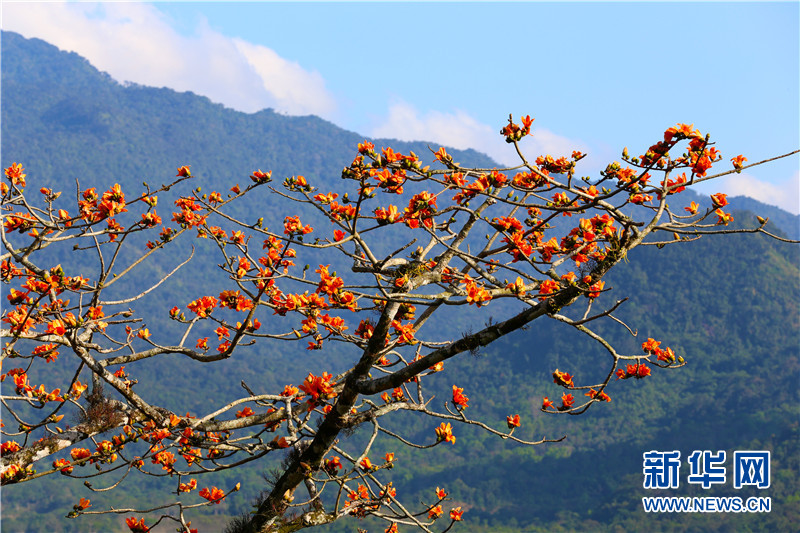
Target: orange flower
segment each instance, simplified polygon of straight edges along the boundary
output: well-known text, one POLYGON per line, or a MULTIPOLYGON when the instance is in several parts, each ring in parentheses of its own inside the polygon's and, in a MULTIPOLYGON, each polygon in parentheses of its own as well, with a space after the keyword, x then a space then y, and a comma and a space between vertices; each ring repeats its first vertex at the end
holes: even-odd
POLYGON ((454 444, 457 438, 452 434, 452 428, 450 423, 446 423, 442 422, 435 430, 437 437, 437 442, 445 441, 454 444))
POLYGON ((621 369, 621 368, 616 371, 617 379, 626 379, 632 377, 639 379, 643 378, 650 375, 650 369, 647 365, 640 363, 634 364, 628 364, 625 370, 621 369))
POLYGON ((408 207, 404 209, 405 214, 404 219, 407 225, 412 228, 418 228, 420 220, 425 227, 432 227, 432 222, 431 218, 436 213, 437 205, 436 206, 437 197, 426 191, 415 195, 410 199, 408 207))
POLYGON ((286 385, 284 389, 281 393, 280 395, 286 397, 290 397, 296 395, 299 390, 298 388, 293 386, 294 385, 286 385))
POLYGON ((191 175, 190 166, 186 165, 188 166, 184 166, 178 167, 176 177, 190 177, 191 175))
POLYGON ((428 514, 428 518, 433 520, 437 519, 442 516, 443 512, 441 505, 437 505, 429 510, 428 514))
POLYGON ((512 428, 520 427, 520 416, 521 415, 517 414, 512 416, 510 415, 507 416, 507 424, 509 429, 514 429, 512 428))
POLYGON ((303 226, 298 215, 293 217, 285 217, 284 227, 285 225, 284 233, 288 235, 298 234, 299 235, 304 235, 312 232, 313 228, 309 225, 303 226))
POLYGON ((469 398, 463 394, 463 388, 459 388, 454 384, 452 388, 453 394, 453 402, 460 411, 468 407, 469 398))
POLYGON ((275 436, 275 438, 271 441, 273 445, 274 445, 278 448, 287 448, 291 445, 288 440, 284 437, 275 436))
POLYGON ((663 350, 659 350, 657 357, 658 360, 670 363, 674 362, 676 358, 674 351, 669 347, 668 347, 663 350))
POLYGON ((448 494, 445 490, 445 489, 437 487, 435 492, 436 496, 439 500, 444 500, 448 495, 448 494))
POLYGON ((445 148, 441 147, 434 153, 434 157, 438 160, 443 163, 447 162, 448 160, 452 160, 452 157, 447 154, 445 148))
POLYGON ((256 183, 263 183, 267 182, 271 180, 271 171, 267 172, 262 172, 259 168, 259 170, 253 172, 250 176, 251 180, 256 183))
MULTIPOLYGON (((570 161, 565 157, 559 157, 558 159, 554 159, 551 155, 547 155, 538 157, 535 162, 542 170, 546 170, 551 173, 558 174, 563 174, 567 173, 574 168, 574 161, 570 161)), ((574 152, 573 153, 579 157, 583 155, 579 152, 574 152)))
POLYGON ((150 461, 154 464, 158 464, 162 465, 162 469, 170 473, 173 469, 173 466, 176 461, 176 459, 173 453, 165 451, 161 451, 156 453, 150 461))
POLYGON ((520 296, 524 296, 526 293, 525 288, 524 281, 518 276, 515 281, 510 283, 506 285, 506 288, 510 290, 514 294, 520 296))
POLYGON ((17 464, 10 464, 3 472, 1 478, 3 482, 15 480, 24 479, 28 475, 26 470, 17 464))
POLYGON ((686 207, 683 209, 693 215, 697 213, 699 206, 696 202, 692 201, 689 207, 686 207))
POLYGON ((718 193, 710 196, 712 200, 714 209, 719 208, 726 206, 728 203, 726 197, 727 195, 722 193, 718 193))
POLYGON ((237 411, 236 416, 238 418, 242 418, 250 416, 254 414, 253 410, 249 407, 245 407, 242 411, 237 411))
POLYGON ((603 280, 597 282, 589 287, 589 291, 587 295, 588 298, 593 299, 598 297, 602 291, 605 283, 603 280))
POLYGON ((492 226, 499 230, 503 230, 511 232, 520 231, 523 229, 522 225, 520 221, 514 217, 503 217, 499 218, 495 217, 492 221, 492 226))
POLYGON ((647 341, 642 344, 642 349, 647 353, 655 353, 658 349, 661 343, 660 341, 656 341, 652 338, 648 338, 647 341))
POLYGON ((540 284, 539 291, 540 296, 539 299, 542 300, 546 299, 548 295, 553 293, 559 289, 559 283, 553 280, 549 279, 544 281, 540 284))
POLYGON ((81 382, 76 379, 74 384, 73 382, 72 387, 72 394, 74 394, 76 398, 80 398, 81 394, 88 388, 89 388, 89 385, 85 385, 81 384, 81 382))
POLYGON ((331 381, 332 375, 324 371, 322 376, 315 376, 311 373, 309 373, 305 381, 299 388, 304 392, 312 396, 313 402, 317 402, 321 399, 327 399, 335 397, 338 394, 333 390, 331 381))
POLYGON ((69 460, 61 458, 53 462, 53 468, 61 468, 60 472, 63 474, 68 474, 72 473, 73 469, 69 460))
POLYGON ((735 169, 737 169, 737 173, 742 167, 744 162, 748 159, 742 155, 739 155, 731 159, 732 162, 735 169))
MULTIPOLYGON (((227 290, 222 292, 219 294, 220 304, 232 310, 241 311, 252 309, 254 305, 252 301, 244 296, 238 291, 227 290)), ((250 266, 249 262, 243 259, 240 259, 239 264, 239 268, 237 271, 237 277, 243 277, 245 273, 249 270, 250 266)))
POLYGON ((342 469, 343 466, 339 457, 335 455, 334 457, 326 460, 323 467, 325 471, 331 475, 336 475, 338 469, 342 469))
POLYGON ((693 128, 693 124, 689 125, 679 123, 676 127, 672 127, 666 130, 664 136, 664 142, 671 142, 674 136, 678 140, 685 138, 694 139, 703 137, 697 128, 693 128))
POLYGON ((463 281, 467 295, 466 301, 471 304, 475 303, 479 307, 480 307, 492 299, 492 295, 486 290, 482 286, 478 286, 467 273, 463 281))
POLYGON ((592 388, 588 393, 585 393, 585 396, 595 399, 595 398, 602 401, 610 402, 611 400, 609 396, 604 392, 600 392, 596 391, 592 388))
POLYGON ((461 521, 462 519, 463 512, 461 508, 462 507, 454 507, 450 512, 450 516, 451 520, 456 521, 461 521))
POLYGON ((391 398, 395 401, 402 401, 405 399, 404 394, 404 392, 401 387, 394 388, 391 394, 391 398))
MULTIPOLYGON (((684 191, 685 187, 684 185, 687 181, 685 173, 675 179, 668 179, 661 182, 662 187, 667 188, 667 195, 677 194, 684 191)), ((662 193, 659 191, 657 196, 660 201, 662 198, 662 193)))
POLYGON ((403 325, 400 321, 394 320, 391 324, 397 335, 397 340, 398 344, 407 344, 412 345, 418 342, 414 337, 414 327, 413 323, 403 325))
POLYGON ((24 169, 21 164, 15 162, 9 167, 5 169, 5 174, 9 179, 12 183, 12 184, 21 188, 24 188, 26 184, 25 179, 26 175, 27 174, 23 173, 24 169))
POLYGON ((225 498, 225 493, 221 490, 214 486, 210 491, 207 487, 202 489, 198 494, 202 497, 213 503, 218 504, 225 498))
POLYGON ((90 500, 84 498, 80 498, 80 500, 78 506, 81 509, 85 509, 91 506, 90 500))
POLYGON ((364 469, 366 471, 370 471, 373 467, 371 462, 369 458, 365 456, 359 464, 363 470, 364 469))
POLYGON ((567 410, 571 408, 574 404, 574 398, 572 394, 563 394, 562 397, 562 405, 559 410, 567 410))
POLYGON ((109 440, 104 440, 99 443, 96 449, 97 453, 101 455, 109 455, 114 450, 112 442, 108 441, 109 440))
POLYGON ((320 274, 320 281, 316 292, 319 293, 321 292, 331 296, 337 293, 344 285, 344 281, 339 276, 329 274, 328 269, 329 265, 319 265, 319 268, 314 271, 320 274))
POLYGON ((177 490, 180 493, 185 492, 189 492, 195 489, 197 485, 197 483, 196 479, 192 478, 188 483, 180 483, 177 490))
POLYGON ((375 209, 374 212, 375 218, 378 224, 382 226, 397 223, 402 217, 395 205, 390 205, 385 209, 381 207, 375 209))
POLYGON ((553 373, 554 383, 562 386, 563 387, 574 387, 573 378, 570 374, 565 372, 560 372, 557 368, 553 373))
POLYGON ((373 169, 370 171, 370 175, 379 182, 379 186, 388 193, 403 194, 403 185, 407 178, 406 172, 403 170, 398 170, 393 172, 385 168, 381 170, 373 169))
POLYGON ((721 209, 717 209, 713 212, 718 218, 717 225, 727 225, 735 219, 731 214, 723 212, 721 209))
POLYGON ((197 300, 192 301, 187 305, 188 309, 197 314, 198 317, 203 318, 207 317, 218 304, 218 300, 211 296, 205 296, 197 300))
POLYGON ((87 458, 91 457, 92 453, 88 449, 84 448, 76 448, 70 451, 70 455, 74 461, 76 461, 87 458))
POLYGON ((521 121, 523 124, 523 130, 530 130, 532 123, 535 119, 532 118, 528 115, 524 116, 526 117, 521 117, 521 121))
POLYGON ((14 441, 5 441, 0 446, 0 455, 4 456, 8 454, 15 453, 21 449, 20 445, 14 441))
POLYGON ((384 497, 389 496, 393 498, 396 497, 396 489, 392 486, 392 482, 389 482, 384 488, 384 489, 380 491, 379 496, 383 498, 384 497))
POLYGON ((546 410, 548 408, 553 406, 553 402, 549 400, 549 398, 544 396, 542 406, 542 410, 546 410))
POLYGON ((134 517, 130 517, 126 519, 126 524, 132 532, 139 533, 146 533, 150 531, 149 527, 145 525, 144 518, 141 518, 138 523, 134 517))
POLYGON ((59 319, 55 319, 49 323, 46 333, 51 334, 60 335, 64 335, 66 331, 65 326, 63 321, 59 319))

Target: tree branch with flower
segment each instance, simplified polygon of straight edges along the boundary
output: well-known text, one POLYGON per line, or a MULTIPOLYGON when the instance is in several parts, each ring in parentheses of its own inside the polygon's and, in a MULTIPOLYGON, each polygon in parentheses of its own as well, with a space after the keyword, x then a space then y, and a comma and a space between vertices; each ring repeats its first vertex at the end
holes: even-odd
POLYGON ((90 500, 81 500, 69 516, 123 512, 130 531, 147 531, 162 520, 176 521, 180 531, 192 531, 184 512, 219 503, 241 486, 223 489, 201 485, 202 474, 238 468, 263 458, 287 458, 251 514, 230 525, 230 531, 293 531, 350 516, 383 518, 388 532, 406 524, 425 531, 447 531, 463 518, 461 506, 444 511, 447 493, 437 487, 435 497, 413 508, 403 504, 391 482, 395 454, 375 452, 378 437, 417 449, 454 445, 461 425, 472 425, 504 440, 531 447, 563 439, 520 438, 520 414, 509 414, 505 420, 477 420, 468 416, 469 392, 452 383, 452 396, 439 410, 426 384, 453 358, 479 349, 539 319, 556 320, 593 339, 608 356, 602 381, 576 384, 572 369, 553 369, 554 396, 561 394, 560 404, 543 397, 543 413, 581 415, 597 403, 610 402, 620 379, 651 379, 654 371, 682 368, 685 358, 651 337, 634 353, 623 353, 591 328, 596 321, 612 321, 635 333, 615 315, 625 298, 599 311, 592 308, 606 288, 604 277, 636 247, 674 245, 716 234, 751 232, 786 241, 768 231, 763 218, 754 229, 731 229, 725 194, 711 195, 712 208, 703 210, 694 202, 676 209, 682 191, 698 183, 774 160, 745 165, 745 156, 732 157, 732 169, 709 175, 711 167, 724 161, 708 136, 683 123, 671 128, 642 154, 631 158, 627 149, 594 180, 575 174, 584 155, 526 157, 521 146, 534 121, 527 115, 517 125, 511 117, 501 133, 520 157, 520 166, 502 169, 463 168, 442 148, 432 153, 429 167, 414 153, 404 154, 362 142, 337 192, 292 175, 276 186, 269 171, 254 170, 248 186, 204 193, 198 185, 176 200, 169 223, 157 215, 158 197, 195 177, 185 165, 168 185, 132 194, 116 184, 101 193, 78 186, 72 215, 60 193, 45 189, 30 195, 21 163, 7 167, 2 185, 2 276, 9 304, 2 313, 5 371, 0 378, 12 384, 13 394, 3 394, 2 484, 13 485, 55 474, 74 477, 92 463, 97 471, 81 477, 119 478, 114 487, 129 475, 168 476, 175 480, 175 494, 191 499, 143 509, 88 509, 90 500), (212 366, 248 346, 291 341, 312 352, 343 344, 353 359, 344 369, 309 372, 302 383, 268 391, 243 380, 240 398, 223 403, 209 397, 203 413, 181 415, 140 392, 134 370, 172 354, 212 366), (195 236, 215 246, 223 291, 199 292, 186 302, 170 302, 161 316, 143 316, 134 308, 171 278, 187 275, 197 259, 192 251, 172 269, 132 296, 120 298, 108 290, 161 251, 195 236), (465 307, 501 309, 505 316, 475 332, 443 338, 441 325, 465 307), (265 213, 254 223, 238 218, 230 207, 262 193, 280 197, 287 211, 270 221, 265 213), (383 423, 402 411, 433 419, 428 440, 417 442, 383 423), (49 263, 49 251, 69 246, 85 260, 92 277, 49 263), (67 381, 40 384, 30 376, 62 356, 75 368, 67 381), (167 317, 181 333, 159 340, 146 324, 167 317), (342 434, 359 431, 366 435, 358 446, 339 441, 342 434), (79 424, 66 429, 58 424, 70 411, 79 417, 79 424), (141 235, 153 236, 131 256, 131 244, 141 235), (333 263, 314 262, 324 253, 333 263))

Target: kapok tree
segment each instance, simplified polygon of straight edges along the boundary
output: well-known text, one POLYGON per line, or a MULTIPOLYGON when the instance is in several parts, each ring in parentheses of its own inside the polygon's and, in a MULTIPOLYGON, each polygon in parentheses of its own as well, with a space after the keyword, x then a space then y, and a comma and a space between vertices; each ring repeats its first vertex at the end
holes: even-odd
POLYGON ((158 195, 193 178, 189 166, 180 167, 172 183, 132 193, 117 185, 77 188, 77 207, 46 187, 29 195, 21 163, 7 167, 2 185, 2 276, 9 301, 2 312, 3 405, 2 484, 28 483, 46 475, 170 475, 175 483, 173 501, 146 509, 99 509, 83 497, 68 516, 125 512, 130 531, 144 531, 165 520, 177 521, 179 531, 194 531, 185 516, 192 508, 219 503, 240 485, 222 489, 203 485, 202 474, 239 467, 269 455, 284 460, 280 474, 262 495, 254 513, 229 526, 231 531, 292 531, 348 516, 375 516, 387 521, 387 533, 405 524, 427 531, 448 530, 463 517, 461 507, 446 506, 447 492, 437 488, 435 499, 415 508, 402 503, 391 482, 392 452, 378 458, 372 450, 377 435, 384 434, 399 444, 427 448, 454 443, 460 424, 472 424, 507 441, 533 446, 550 441, 521 439, 514 434, 521 417, 511 412, 505 420, 475 420, 468 416, 469 392, 453 383, 451 399, 438 411, 428 400, 426 378, 443 370, 446 360, 487 345, 541 317, 559 321, 594 339, 607 355, 605 379, 587 384, 572 378, 577 369, 553 369, 554 400, 544 397, 541 408, 546 415, 580 414, 609 399, 625 380, 648 378, 653 371, 684 366, 683 357, 657 339, 647 338, 635 353, 623 353, 591 328, 596 320, 613 320, 622 300, 597 311, 591 304, 606 288, 603 277, 636 246, 673 246, 711 234, 752 232, 768 235, 763 218, 755 229, 730 229, 725 194, 711 195, 712 208, 681 204, 677 195, 690 186, 773 160, 748 164, 742 155, 731 158, 733 168, 709 176, 711 166, 724 160, 707 135, 682 123, 665 131, 663 138, 633 158, 627 150, 595 178, 579 178, 575 170, 585 154, 527 159, 519 143, 531 132, 532 118, 525 116, 518 125, 511 118, 501 133, 519 154, 520 166, 506 169, 463 168, 441 147, 425 167, 418 156, 360 143, 354 160, 342 172, 341 190, 320 189, 301 176, 286 177, 282 188, 273 186, 270 172, 253 171, 248 187, 207 193, 187 188, 166 223, 157 212, 158 195), (169 410, 137 391, 136 370, 171 353, 208 365, 229 358, 244 345, 296 341, 299 350, 323 350, 335 341, 344 344, 353 361, 344 372, 309 373, 301 385, 266 391, 244 382, 240 399, 221 404, 208 397, 204 413, 169 410), (107 297, 109 289, 180 239, 205 238, 215 243, 226 289, 166 305, 159 316, 140 316, 136 304, 170 277, 192 275, 188 259, 130 298, 107 297), (435 316, 470 306, 485 308, 502 299, 518 301, 509 315, 455 339, 437 339, 435 316), (274 220, 243 221, 231 214, 230 204, 264 193, 281 196, 286 212, 274 220), (432 419, 429 441, 417 443, 385 427, 384 418, 403 411, 432 419), (73 362, 74 372, 62 382, 40 382, 30 376, 59 357, 73 362), (84 257, 80 273, 48 263, 49 250, 67 246, 84 257), (155 339, 146 324, 169 317, 183 332, 173 338, 155 339), (339 435, 359 430, 367 434, 358 448, 338 442, 339 435), (313 262, 323 249, 338 255, 338 267, 313 262), (130 260, 131 246, 139 233, 155 235, 130 260), (78 423, 64 428, 58 424, 70 413, 78 423), (307 222, 312 216, 327 222, 314 228, 307 222))

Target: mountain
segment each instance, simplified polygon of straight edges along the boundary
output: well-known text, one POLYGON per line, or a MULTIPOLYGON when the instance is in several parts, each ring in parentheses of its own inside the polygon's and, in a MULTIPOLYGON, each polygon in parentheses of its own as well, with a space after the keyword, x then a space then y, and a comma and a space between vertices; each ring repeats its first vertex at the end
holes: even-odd
MULTIPOLYGON (((27 39, 5 31, 2 35, 3 129, 3 165, 9 159, 24 161, 29 175, 49 181, 102 178, 106 181, 111 177, 137 185, 143 180, 165 175, 178 166, 191 163, 194 173, 220 180, 246 179, 256 169, 272 170, 278 176, 304 175, 310 179, 338 179, 342 168, 356 155, 355 146, 365 138, 313 116, 295 117, 284 116, 268 109, 252 114, 238 112, 191 93, 178 93, 169 89, 117 83, 76 54, 63 52, 39 39, 27 39)), ((471 166, 496 166, 489 158, 471 150, 450 150, 456 160, 471 166)), ((391 141, 393 147, 404 152, 414 150, 423 158, 429 149, 426 144, 391 141)), ((390 141, 377 138, 377 146, 390 141)))
MULTIPOLYGON (((577 373, 580 380, 596 379, 608 360, 600 348, 559 323, 538 321, 529 328, 446 365, 446 372, 436 376, 437 398, 445 398, 454 382, 471 397, 469 415, 500 426, 508 414, 521 413, 523 424, 515 435, 527 439, 568 435, 566 442, 528 449, 458 426, 458 445, 418 453, 384 440, 375 446, 397 454, 395 487, 411 501, 430 500, 433 486, 446 486, 454 501, 466 508, 464 531, 629 531, 641 529, 683 531, 789 531, 800 521, 796 503, 800 498, 799 393, 800 299, 798 246, 780 244, 760 236, 720 236, 665 249, 639 248, 607 278, 614 292, 597 300, 594 309, 602 309, 616 298, 630 296, 616 315, 639 332, 635 339, 616 323, 598 324, 596 330, 624 350, 632 350, 647 337, 660 338, 688 360, 686 369, 656 373, 648 379, 618 381, 609 391, 613 402, 595 406, 583 417, 546 416, 539 411, 542 397, 561 394, 549 375, 557 368, 577 373), (681 450, 683 458, 695 450, 769 450, 772 454, 772 486, 764 491, 744 489, 740 494, 771 496, 774 508, 767 514, 655 514, 642 511, 640 498, 653 495, 642 489, 642 453, 651 450, 681 450)), ((233 111, 194 94, 118 83, 76 54, 62 52, 42 41, 6 32, 2 34, 2 165, 23 162, 30 183, 72 191, 77 178, 82 188, 113 183, 136 189, 142 181, 161 183, 170 180, 177 166, 190 163, 204 188, 245 181, 254 169, 272 170, 277 178, 300 174, 335 191, 342 167, 351 161, 361 137, 315 117, 286 117, 268 109, 251 115, 233 111)), ((238 397, 241 374, 256 376, 265 387, 290 382, 310 366, 322 364, 305 353, 301 366, 289 355, 244 350, 226 365, 175 364, 173 358, 139 376, 167 404, 202 406, 203 397, 238 397), (199 393, 186 399, 168 385, 177 381, 199 393)), ((89 497, 80 480, 47 479, 4 489, 2 527, 9 531, 60 531, 119 530, 125 527, 115 518, 68 520, 62 518, 80 497, 89 497)), ((216 479, 219 486, 242 481, 245 491, 193 521, 204 530, 220 530, 225 517, 249 511, 253 489, 264 486, 260 476, 266 463, 216 479)), ((798 217, 748 199, 731 200, 737 227, 753 227, 756 213, 770 219, 778 232, 798 238, 798 217)), ((146 505, 155 484, 128 485, 103 497, 104 505, 146 505)), ((167 297, 181 305, 207 273, 172 280, 167 297)), ((429 420, 398 418, 404 433, 419 441, 432 432, 429 420)), ((686 486, 657 495, 736 495, 729 484, 708 491, 686 486)), ((492 167, 496 164, 478 152, 448 150, 461 164, 492 167)), ((278 206, 268 196, 242 209, 243 216, 276 213, 278 206)), ((382 139, 374 142, 425 157, 427 145, 382 139)), ((169 271, 175 254, 156 254, 152 269, 169 271)), ((349 531, 370 525, 344 520, 324 530, 349 531)), ((492 302, 481 317, 502 316, 502 308, 492 302)), ((681 201, 707 201, 688 191, 681 201)), ((346 354, 325 351, 326 359, 344 358, 346 354)), ((153 333, 168 327, 154 318, 153 333)), ((155 318, 164 303, 151 303, 155 318)), ((58 260, 76 261, 68 253, 58 260)))

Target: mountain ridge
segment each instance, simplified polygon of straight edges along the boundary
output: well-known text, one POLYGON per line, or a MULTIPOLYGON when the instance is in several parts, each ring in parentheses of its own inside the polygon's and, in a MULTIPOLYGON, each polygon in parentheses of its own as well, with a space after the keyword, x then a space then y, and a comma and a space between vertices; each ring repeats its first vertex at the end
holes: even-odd
MULTIPOLYGON (((72 133, 83 133, 87 130, 99 140, 106 136, 115 136, 114 128, 118 125, 113 116, 113 107, 108 107, 109 98, 134 107, 162 102, 172 106, 181 101, 183 107, 177 111, 190 112, 202 108, 232 128, 246 129, 269 123, 272 127, 262 126, 262 133, 268 134, 261 149, 266 151, 278 141, 271 135, 277 130, 294 137, 304 128, 318 133, 323 130, 337 148, 337 163, 343 165, 353 155, 356 144, 369 137, 343 129, 331 122, 313 115, 288 116, 267 108, 251 113, 236 110, 190 91, 179 92, 165 87, 153 87, 131 82, 118 82, 108 74, 96 68, 86 59, 74 52, 66 52, 39 38, 27 39, 15 32, 3 31, 1 36, 3 57, 2 84, 7 97, 16 98, 15 86, 20 78, 47 94, 57 93, 61 98, 53 96, 44 99, 50 107, 37 108, 47 127, 60 127, 72 133), (39 68, 33 70, 26 68, 31 55, 36 55, 39 68)), ((231 167, 230 176, 246 177, 255 167, 288 175, 320 172, 321 166, 299 167, 286 160, 280 160, 269 166, 251 152, 260 147, 248 146, 248 152, 236 160, 215 161, 213 168, 231 167)), ((731 209, 740 209, 759 213, 768 212, 773 221, 791 239, 800 239, 800 216, 748 197, 738 196, 729 198, 731 209)), ((159 159, 156 167, 164 169, 185 164, 208 166, 204 159, 188 162, 168 157, 157 149, 173 136, 186 135, 182 128, 181 117, 177 116, 174 121, 160 119, 161 141, 149 149, 140 151, 139 158, 149 157, 159 159)), ((459 150, 448 148, 448 152, 465 166, 497 168, 501 166, 486 155, 474 149, 459 150)), ((429 148, 439 148, 437 143, 404 141, 373 137, 372 142, 406 152, 414 150, 424 160, 429 148)), ((26 154, 24 147, 14 143, 6 147, 5 153, 15 153, 18 159, 23 159, 26 154)), ((142 171, 127 161, 122 161, 122 171, 142 171)), ((25 165, 34 173, 37 169, 38 162, 32 160, 25 165)), ((710 201, 704 196, 698 195, 703 206, 710 206, 710 201)), ((202 145, 207 140, 191 135, 191 140, 202 145)), ((80 171, 79 159, 76 153, 72 158, 80 171)), ((3 116, 13 124, 17 116, 3 116)), ((149 131, 149 137, 158 137, 158 131, 149 131)), ((55 168, 47 168, 41 175, 52 173, 55 168)), ((132 143, 136 146, 148 146, 149 143, 132 143)), ((3 156, 3 166, 11 163, 3 156)))

